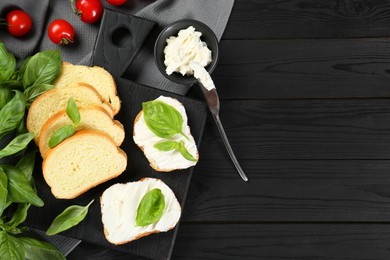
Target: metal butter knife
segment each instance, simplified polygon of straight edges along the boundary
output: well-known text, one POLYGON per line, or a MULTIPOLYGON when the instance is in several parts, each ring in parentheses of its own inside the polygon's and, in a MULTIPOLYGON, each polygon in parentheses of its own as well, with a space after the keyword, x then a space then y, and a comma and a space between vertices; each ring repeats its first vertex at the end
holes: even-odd
POLYGON ((207 102, 208 106, 215 121, 223 142, 227 150, 229 155, 235 166, 239 174, 244 181, 248 181, 248 179, 246 175, 242 169, 231 147, 223 127, 219 117, 219 113, 220 105, 218 94, 216 88, 209 90, 198 80, 198 83, 204 95, 207 102))

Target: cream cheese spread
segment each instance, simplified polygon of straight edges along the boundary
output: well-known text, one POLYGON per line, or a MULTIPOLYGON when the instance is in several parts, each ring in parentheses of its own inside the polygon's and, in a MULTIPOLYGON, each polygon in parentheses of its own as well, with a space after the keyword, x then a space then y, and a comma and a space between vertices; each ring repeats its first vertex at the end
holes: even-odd
POLYGON ((166 68, 166 73, 170 75, 175 72, 181 73, 184 77, 184 75, 193 75, 193 70, 189 67, 190 62, 197 62, 205 67, 211 63, 212 59, 211 50, 206 46, 208 45, 199 38, 203 35, 199 32, 195 31, 195 27, 191 26, 186 29, 180 30, 177 37, 172 36, 166 40, 167 44, 164 50, 165 58, 164 63, 167 67, 166 68))
POLYGON ((116 184, 108 188, 103 194, 101 198, 102 221, 105 229, 105 233, 107 240, 114 244, 119 244, 139 238, 147 233, 160 232, 164 232, 173 228, 179 220, 181 215, 181 207, 173 192, 165 183, 158 179, 150 178, 146 178, 140 181, 121 184, 116 184), (136 226, 136 220, 138 205, 145 194, 155 188, 159 188, 164 196, 165 206, 162 216, 157 222, 146 226, 136 226))
MULTIPOLYGON (((161 138, 155 135, 147 126, 144 120, 143 112, 141 110, 141 115, 134 126, 134 134, 133 138, 136 144, 142 148, 145 155, 151 163, 157 166, 162 171, 170 171, 176 169, 185 169, 195 165, 196 162, 185 159, 181 154, 181 153, 175 150, 167 151, 161 151, 155 148, 154 149, 154 144, 168 139, 161 138)), ((190 132, 190 129, 187 122, 188 120, 184 107, 178 100, 168 97, 160 96, 157 100, 161 101, 175 108, 182 115, 183 121, 182 131, 190 140, 179 134, 175 135, 172 139, 173 141, 184 142, 184 146, 193 157, 197 158, 198 153, 195 141, 190 132)))
POLYGON ((194 72, 194 76, 206 89, 210 91, 211 90, 215 88, 214 82, 213 81, 210 75, 207 71, 202 65, 197 62, 190 62, 189 66, 194 72))

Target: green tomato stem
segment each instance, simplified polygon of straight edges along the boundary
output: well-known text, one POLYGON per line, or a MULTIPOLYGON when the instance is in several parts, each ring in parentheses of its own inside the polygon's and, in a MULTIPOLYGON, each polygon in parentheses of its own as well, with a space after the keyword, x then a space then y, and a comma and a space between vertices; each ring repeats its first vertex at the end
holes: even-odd
MULTIPOLYGON (((81 16, 82 12, 76 8, 75 1, 76 0, 70 0, 71 7, 73 11, 77 16, 81 16)), ((65 44, 67 44, 66 42, 65 44)))

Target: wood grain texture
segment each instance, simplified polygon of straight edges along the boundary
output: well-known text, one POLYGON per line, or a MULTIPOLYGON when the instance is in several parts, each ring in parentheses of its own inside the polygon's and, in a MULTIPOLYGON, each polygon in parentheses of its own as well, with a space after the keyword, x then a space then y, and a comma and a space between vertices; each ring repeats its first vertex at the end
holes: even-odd
POLYGON ((241 164, 249 178, 249 182, 245 183, 239 177, 233 166, 228 161, 218 162, 208 159, 201 161, 194 172, 188 196, 188 202, 183 211, 183 221, 209 222, 272 222, 285 221, 304 222, 320 221, 331 222, 369 222, 387 222, 390 218, 390 161, 366 160, 308 160, 240 160, 241 164))
POLYGON ((179 232, 172 259, 200 259, 227 260, 246 259, 250 260, 289 259, 303 259, 366 260, 384 260, 390 258, 389 244, 390 240, 390 229, 388 225, 376 225, 372 224, 350 225, 338 224, 334 225, 322 224, 315 225, 311 224, 303 224, 299 225, 287 224, 251 224, 197 224, 189 225, 183 224, 179 232))
MULTIPOLYGON (((185 260, 190 259, 235 260, 239 259, 258 260, 281 259, 279 260, 294 259, 370 260, 384 260, 390 258, 390 253, 388 247, 390 240, 390 229, 388 225, 374 224, 349 225, 341 224, 256 224, 196 224, 184 223, 180 229, 171 260, 185 260)), ((128 259, 141 260, 141 259, 119 253, 112 250, 97 247, 83 242, 68 256, 68 260, 85 260, 89 259, 102 260, 120 260, 128 259)))
POLYGON ((225 40, 220 43, 220 53, 217 67, 212 76, 218 89, 220 99, 274 99, 327 98, 367 98, 390 97, 390 38, 384 38, 380 39, 334 39, 312 40, 225 40))
MULTIPOLYGON (((351 99, 325 100, 273 100, 265 101, 233 100, 221 102, 220 117, 232 146, 236 153, 239 160, 292 159, 306 160, 313 159, 390 159, 390 99, 351 99)), ((215 160, 215 164, 228 165, 229 161, 216 127, 210 116, 207 121, 200 151, 200 160, 205 157, 209 160, 215 160)))
POLYGON ((390 24, 388 21, 390 17, 390 2, 385 0, 277 0, 236 0, 233 9, 229 22, 223 37, 225 39, 263 39, 276 38, 280 39, 293 38, 334 38, 357 37, 388 37, 390 29, 390 24))

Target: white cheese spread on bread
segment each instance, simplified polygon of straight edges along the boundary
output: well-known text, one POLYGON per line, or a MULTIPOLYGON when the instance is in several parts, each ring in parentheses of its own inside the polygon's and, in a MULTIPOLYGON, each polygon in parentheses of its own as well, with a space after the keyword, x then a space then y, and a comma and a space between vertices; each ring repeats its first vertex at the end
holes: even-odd
POLYGON ((101 202, 102 220, 104 227, 104 232, 108 241, 114 244, 123 244, 153 233, 165 232, 175 227, 181 216, 181 207, 173 192, 165 183, 158 179, 150 178, 145 178, 139 181, 122 184, 116 184, 107 189, 101 196, 101 202), (136 226, 137 209, 141 200, 146 193, 156 188, 161 190, 164 197, 165 207, 161 218, 155 223, 145 226, 136 226))
MULTIPOLYGON (((195 165, 196 162, 185 159, 180 152, 176 150, 166 151, 161 151, 155 148, 154 145, 167 139, 156 136, 150 129, 149 129, 145 122, 143 112, 141 111, 136 120, 134 126, 134 134, 133 138, 135 142, 143 151, 153 168, 158 171, 170 171, 178 169, 185 169, 195 165)), ((187 139, 182 135, 178 134, 173 137, 172 140, 180 142, 184 142, 185 147, 194 158, 198 158, 198 152, 195 141, 191 133, 187 122, 188 120, 184 106, 176 99, 168 97, 160 96, 157 100, 161 101, 173 107, 178 111, 179 111, 183 118, 182 132, 189 138, 187 139)))

